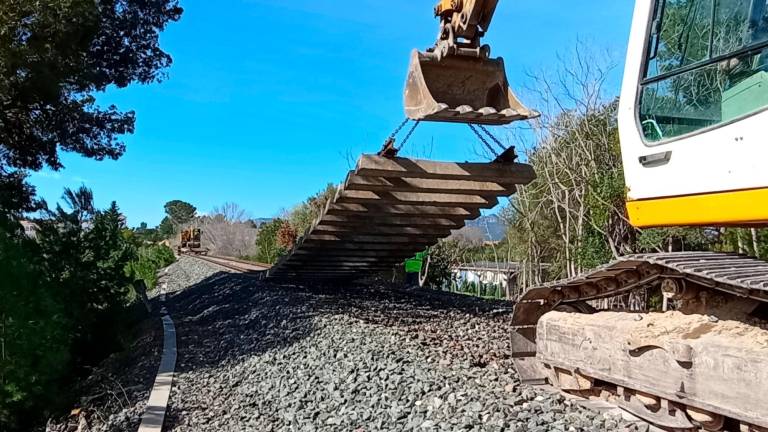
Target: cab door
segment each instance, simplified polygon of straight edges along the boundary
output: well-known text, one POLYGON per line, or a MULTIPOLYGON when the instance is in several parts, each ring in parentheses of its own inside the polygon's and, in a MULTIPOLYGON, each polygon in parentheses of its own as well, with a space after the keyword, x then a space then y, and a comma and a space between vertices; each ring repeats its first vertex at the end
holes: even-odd
POLYGON ((627 207, 631 222, 638 227, 713 225, 742 225, 768 222, 768 136, 768 9, 764 0, 637 0, 628 49, 619 113, 619 125, 627 192, 627 207))

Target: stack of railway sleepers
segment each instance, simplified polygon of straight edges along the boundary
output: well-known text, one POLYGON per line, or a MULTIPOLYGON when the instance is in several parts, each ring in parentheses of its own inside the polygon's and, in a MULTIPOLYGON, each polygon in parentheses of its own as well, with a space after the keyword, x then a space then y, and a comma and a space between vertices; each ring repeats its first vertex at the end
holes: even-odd
POLYGON ((369 273, 391 269, 399 263, 450 235, 452 231, 464 227, 466 221, 479 217, 481 210, 496 207, 499 198, 515 194, 517 185, 528 184, 536 177, 531 166, 517 163, 456 163, 363 155, 315 223, 297 242, 296 246, 267 273, 268 278, 313 279, 349 279, 369 273))

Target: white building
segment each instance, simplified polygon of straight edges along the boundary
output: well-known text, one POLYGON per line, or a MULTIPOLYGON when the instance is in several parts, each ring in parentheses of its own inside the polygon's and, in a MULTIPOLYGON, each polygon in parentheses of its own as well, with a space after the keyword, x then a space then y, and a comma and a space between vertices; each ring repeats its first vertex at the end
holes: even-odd
POLYGON ((30 238, 35 239, 37 238, 37 233, 39 228, 38 225, 33 222, 25 220, 22 220, 21 223, 22 226, 26 235, 30 238))
MULTIPOLYGON (((503 262, 499 263, 488 261, 481 261, 456 266, 451 270, 452 274, 451 290, 461 290, 469 285, 473 290, 477 290, 478 295, 497 295, 504 298, 512 299, 519 295, 524 287, 518 286, 518 277, 523 270, 520 264, 515 262, 503 262), (484 286, 484 290, 479 288, 484 286), (490 292, 496 294, 487 294, 490 292)), ((541 269, 545 272, 552 266, 548 264, 541 264, 541 269)))
POLYGON ((487 261, 482 261, 467 264, 463 264, 452 269, 453 280, 460 286, 464 283, 471 284, 490 284, 499 286, 505 291, 516 286, 517 275, 520 269, 519 263, 505 262, 499 263, 487 261))

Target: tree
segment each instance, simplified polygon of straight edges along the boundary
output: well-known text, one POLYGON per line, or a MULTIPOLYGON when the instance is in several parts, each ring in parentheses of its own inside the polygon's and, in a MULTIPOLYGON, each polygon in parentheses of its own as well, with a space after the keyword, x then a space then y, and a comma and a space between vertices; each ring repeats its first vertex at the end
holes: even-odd
POLYGON ((480 227, 466 226, 461 229, 456 231, 451 234, 451 238, 461 243, 476 245, 482 245, 487 237, 480 227))
POLYGON ((82 186, 75 190, 69 188, 65 188, 62 198, 72 211, 78 222, 81 225, 90 220, 94 216, 96 212, 93 200, 93 194, 91 190, 84 186, 82 186))
POLYGON ((550 278, 559 279, 573 276, 627 254, 646 252, 709 251, 737 252, 765 257, 767 234, 762 230, 727 228, 697 228, 635 229, 629 224, 626 214, 626 192, 616 119, 617 99, 604 93, 611 62, 593 55, 588 56, 580 46, 575 59, 569 63, 563 62, 553 77, 539 75, 534 77, 543 112, 542 120, 534 126, 534 143, 527 148, 526 157, 539 176, 528 185, 521 186, 503 214, 509 225, 506 242, 512 249, 512 258, 522 265, 518 281, 523 288, 538 285, 550 278))
POLYGON ((166 216, 161 222, 157 229, 159 236, 163 239, 167 239, 172 237, 176 233, 176 229, 170 217, 166 216))
POLYGON ((240 257, 252 256, 255 252, 255 245, 258 232, 256 228, 250 220, 245 210, 235 203, 226 203, 212 209, 209 216, 201 218, 197 222, 202 229, 202 241, 203 245, 217 255, 240 257))
MULTIPOLYGON (((82 186, 76 193, 82 197, 90 197, 91 201, 79 200, 69 203, 69 211, 58 205, 56 210, 50 213, 50 219, 42 221, 38 237, 47 273, 58 287, 61 297, 59 301, 67 306, 67 314, 73 321, 79 323, 79 335, 87 336, 88 327, 95 324, 95 316, 112 307, 123 306, 128 295, 130 279, 124 270, 135 255, 135 248, 121 234, 125 227, 117 205, 113 202, 107 210, 101 211, 94 210, 91 192, 82 186), (90 220, 88 224, 80 223, 84 217, 90 220)), ((73 192, 66 188, 65 197, 73 192)))
POLYGON ((189 223, 195 217, 197 209, 193 205, 183 201, 177 200, 172 200, 174 201, 167 202, 164 207, 166 214, 172 223, 177 227, 185 225, 189 223))
MULTIPOLYGON (((17 219, 19 219, 24 212, 33 212, 47 207, 44 202, 35 198, 35 188, 26 183, 26 174, 20 171, 10 172, 0 162, 0 214, 17 219)), ((3 146, 0 142, 0 150, 3 146)))
POLYGON ((249 217, 248 212, 236 203, 230 202, 214 207, 211 211, 211 215, 230 223, 245 223, 249 221, 249 217))
POLYGON ((536 142, 527 152, 528 162, 533 165, 538 177, 528 185, 519 188, 519 192, 511 201, 509 242, 518 246, 517 260, 523 263, 523 283, 537 284, 542 282, 542 264, 554 264, 553 277, 570 277, 631 250, 634 231, 627 222, 624 205, 624 182, 616 123, 617 101, 605 96, 603 88, 611 66, 595 58, 577 57, 572 65, 563 64, 557 78, 536 76, 536 87, 541 90, 540 97, 546 109, 535 130, 536 142))
POLYGON ((259 230, 256 242, 257 248, 257 261, 264 263, 272 264, 276 262, 281 255, 285 254, 286 250, 278 244, 278 233, 284 223, 284 220, 277 218, 261 226, 259 230))
POLYGON ((56 301, 55 292, 46 282, 39 256, 38 244, 21 234, 19 228, 0 218, 0 311, 0 430, 33 430, 23 423, 34 415, 48 414, 55 404, 57 395, 62 393, 53 390, 59 388, 59 380, 68 368, 70 358, 69 349, 71 341, 70 323, 65 317, 65 306, 56 301))
MULTIPOLYGON (((135 255, 135 247, 121 234, 125 227, 115 202, 105 211, 94 210, 93 201, 75 201, 68 210, 58 206, 50 215, 49 219, 41 221, 38 236, 46 274, 52 284, 56 286, 56 301, 65 306, 67 318, 74 323, 74 334, 79 343, 85 345, 92 343, 102 331, 106 331, 114 320, 110 315, 117 308, 124 307, 129 298, 131 281, 125 270, 135 255), (84 213, 90 222, 86 224, 81 223, 84 213)), ((112 347, 79 348, 75 351, 86 353, 99 353, 112 347)), ((84 195, 80 189, 81 196, 93 196, 89 191, 84 195)))
POLYGON ((625 190, 616 119, 618 101, 604 91, 613 66, 611 60, 588 52, 580 43, 572 61, 563 60, 553 76, 542 74, 533 77, 543 116, 533 129, 534 144, 526 146, 526 161, 535 167, 538 177, 528 185, 520 187, 504 214, 510 225, 506 243, 512 247, 511 259, 521 263, 521 273, 518 279, 523 286, 539 285, 547 277, 569 277, 633 250, 636 232, 628 223, 625 213, 625 190), (553 264, 545 273, 543 264, 553 264))
POLYGON ((17 0, 0 2, 0 282, 0 357, 0 430, 35 430, 43 418, 63 405, 72 406, 67 398, 75 365, 88 367, 113 350, 127 327, 125 317, 130 296, 126 266, 134 257, 134 247, 125 235, 125 227, 116 204, 104 211, 95 210, 89 189, 65 190, 64 202, 70 210, 45 211, 37 243, 26 238, 16 221, 25 212, 48 209, 44 202, 35 198, 35 190, 26 181, 28 171, 48 167, 56 171, 63 167, 58 155, 61 150, 97 160, 120 158, 126 148, 119 137, 134 130, 134 113, 96 105, 95 95, 111 86, 122 88, 136 82, 145 84, 162 80, 162 70, 171 64, 171 57, 160 49, 157 38, 168 22, 178 20, 182 11, 176 0, 79 0, 57 1, 17 0))
POLYGON ((429 265, 426 282, 426 285, 434 289, 441 289, 452 282, 452 268, 462 262, 462 257, 466 250, 466 246, 457 240, 451 239, 447 239, 440 242, 435 246, 429 249, 429 265))
POLYGON ((82 187, 76 190, 65 189, 63 206, 59 205, 39 220, 38 242, 25 237, 15 222, 0 215, 0 280, 9 283, 0 283, 0 398, 0 430, 34 430, 34 423, 65 405, 71 406, 68 392, 57 390, 70 388, 75 367, 91 366, 119 348, 121 339, 128 325, 129 304, 133 297, 130 288, 131 279, 127 270, 135 257, 135 246, 127 236, 123 219, 115 202, 106 210, 95 210, 92 191, 82 187))
POLYGON ((283 216, 291 225, 298 236, 303 236, 319 216, 325 208, 328 202, 333 198, 336 193, 337 187, 332 184, 328 184, 325 188, 309 198, 304 202, 295 207, 283 216))
POLYGON ((292 249, 296 243, 297 239, 297 234, 295 230, 292 225, 288 221, 284 221, 277 233, 277 242, 279 246, 283 249, 288 250, 292 249))
POLYGON ((128 235, 135 240, 137 247, 149 243, 156 243, 164 239, 159 233, 157 228, 150 228, 146 222, 141 222, 139 227, 128 230, 127 231, 126 235, 128 235))
POLYGON ((83 0, 42 2, 33 0, 18 0, 0 2, 0 186, 4 187, 0 196, 16 194, 21 198, 16 201, 3 200, 2 205, 17 206, 31 203, 33 191, 23 183, 23 170, 39 170, 46 166, 58 171, 63 166, 58 156, 59 149, 98 160, 119 158, 126 148, 120 140, 121 135, 134 132, 134 112, 122 112, 114 105, 104 108, 97 106, 94 94, 113 86, 123 88, 134 82, 147 83, 160 81, 164 75, 160 72, 171 64, 171 57, 159 47, 159 34, 168 23, 179 19, 182 11, 176 0, 113 0, 103 1, 83 0))

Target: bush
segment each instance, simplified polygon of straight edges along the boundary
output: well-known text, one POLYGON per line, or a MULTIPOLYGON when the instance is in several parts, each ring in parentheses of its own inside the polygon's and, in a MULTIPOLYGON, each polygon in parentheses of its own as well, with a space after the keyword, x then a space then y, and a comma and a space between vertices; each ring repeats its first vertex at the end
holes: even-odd
POLYGON ((136 247, 123 236, 124 223, 115 202, 105 211, 94 211, 92 201, 83 200, 85 187, 75 193, 80 196, 69 199, 72 212, 66 212, 60 207, 41 223, 38 238, 42 255, 43 271, 53 292, 52 299, 64 307, 65 317, 73 326, 74 346, 73 351, 76 364, 89 364, 120 348, 117 336, 123 326, 119 321, 121 310, 130 304, 133 298, 131 287, 132 279, 126 270, 136 256, 136 247), (108 338, 102 341, 101 336, 108 338))
POLYGON ((142 262, 160 265, 173 260, 172 251, 166 247, 151 247, 137 257, 137 246, 124 235, 125 227, 116 204, 103 211, 94 210, 91 192, 84 187, 76 191, 66 190, 64 198, 72 210, 67 212, 59 206, 39 223, 38 242, 26 238, 18 223, 0 214, 0 349, 0 431, 31 430, 46 418, 72 406, 69 391, 75 378, 112 353, 124 348, 132 326, 145 315, 133 303, 131 269, 142 267, 142 262))
POLYGON ((134 280, 143 280, 148 290, 152 290, 156 288, 157 282, 157 271, 175 262, 175 256, 171 248, 165 245, 151 245, 138 248, 137 259, 128 264, 128 271, 134 280))
POLYGON ((278 218, 261 226, 259 230, 256 242, 257 246, 257 252, 256 261, 263 263, 270 264, 276 263, 279 258, 286 253, 286 249, 280 246, 278 240, 278 234, 284 223, 283 219, 278 218))
POLYGON ((0 302, 0 342, 2 349, 0 360, 0 430, 25 429, 20 419, 30 416, 50 413, 56 402, 60 380, 65 376, 70 364, 71 323, 65 316, 66 311, 64 305, 57 301, 56 286, 48 284, 42 271, 37 244, 19 234, 20 227, 5 219, 0 224, 0 302))
POLYGON ((297 240, 297 233, 293 226, 289 222, 285 221, 279 229, 277 233, 277 244, 283 249, 287 251, 292 249, 295 245, 297 240))
POLYGON ((304 236, 308 230, 323 211, 329 201, 333 199, 337 191, 336 185, 328 184, 325 188, 309 198, 302 203, 295 207, 285 215, 284 219, 290 224, 297 237, 304 236))
POLYGON ((461 247, 460 243, 454 240, 443 240, 435 246, 429 249, 428 252, 430 259, 426 283, 426 285, 434 289, 441 289, 446 286, 450 286, 452 275, 451 268, 458 263, 461 252, 461 247))

